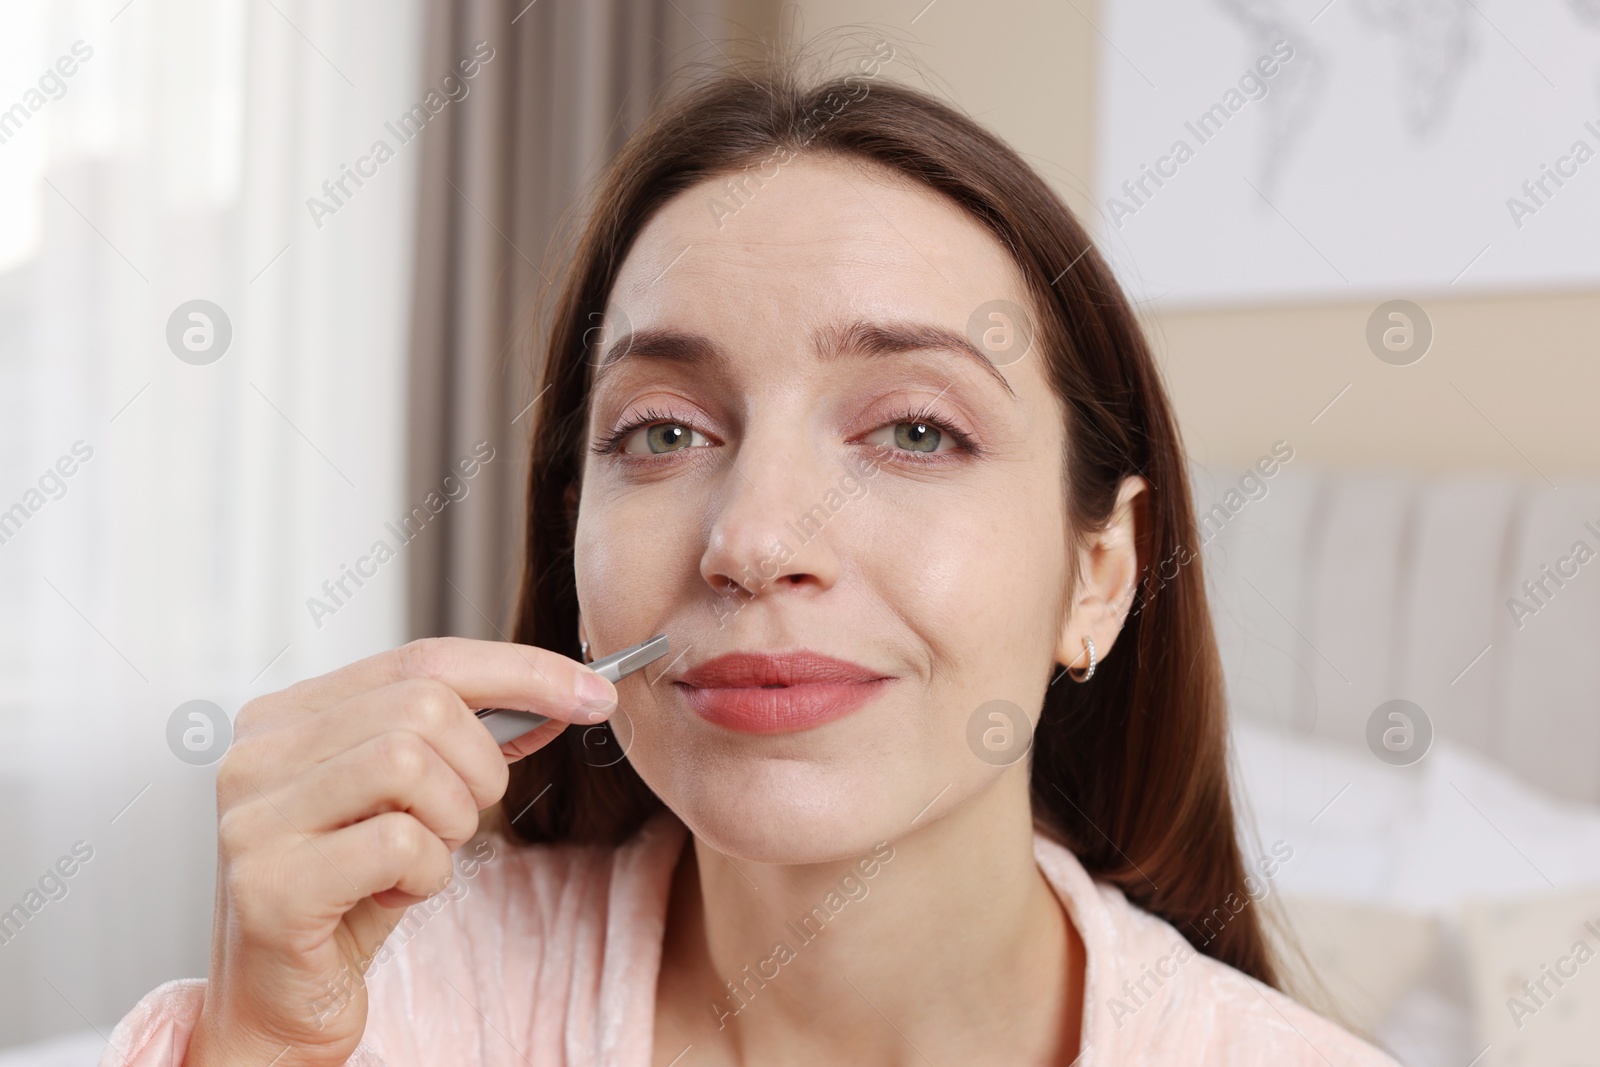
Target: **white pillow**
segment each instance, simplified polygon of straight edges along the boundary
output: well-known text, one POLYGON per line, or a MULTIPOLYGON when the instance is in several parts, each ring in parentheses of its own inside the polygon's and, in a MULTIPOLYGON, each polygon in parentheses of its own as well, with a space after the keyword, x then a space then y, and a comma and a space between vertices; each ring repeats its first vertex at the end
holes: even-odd
POLYGON ((1438 950, 1439 924, 1432 917, 1367 903, 1286 894, 1278 901, 1297 949, 1278 949, 1292 991, 1307 1004, 1371 1039, 1397 1003, 1418 983, 1438 950))
POLYGON ((1600 806, 1561 801, 1475 754, 1440 739, 1420 762, 1407 767, 1389 766, 1362 749, 1296 735, 1235 718, 1233 732, 1241 826, 1248 849, 1256 841, 1263 850, 1282 840, 1295 850, 1291 861, 1284 863, 1276 885, 1284 892, 1369 902, 1433 914, 1450 923, 1458 924, 1461 902, 1469 897, 1545 894, 1557 889, 1600 884, 1600 806))
POLYGON ((1233 737, 1241 826, 1248 851, 1293 848, 1293 854, 1274 879, 1289 917, 1345 1022, 1383 1037, 1396 1052, 1408 1041, 1407 1063, 1455 1063, 1470 1044, 1469 1059, 1488 1047, 1478 1065, 1591 1063, 1600 1044, 1600 806, 1561 801, 1476 754, 1440 739, 1423 759, 1410 767, 1391 767, 1363 750, 1235 719, 1233 737), (1578 972, 1559 989, 1548 977, 1537 1004, 1520 983, 1538 980, 1557 965, 1578 972), (1577 967, 1575 945, 1586 936, 1596 956, 1577 967), (1532 1015, 1507 1003, 1514 996, 1533 1009, 1532 1015))
POLYGON ((1594 1063, 1600 1044, 1600 886, 1579 892, 1469 903, 1465 910, 1465 938, 1472 963, 1471 972, 1478 1041, 1489 1046, 1482 1067, 1594 1063))

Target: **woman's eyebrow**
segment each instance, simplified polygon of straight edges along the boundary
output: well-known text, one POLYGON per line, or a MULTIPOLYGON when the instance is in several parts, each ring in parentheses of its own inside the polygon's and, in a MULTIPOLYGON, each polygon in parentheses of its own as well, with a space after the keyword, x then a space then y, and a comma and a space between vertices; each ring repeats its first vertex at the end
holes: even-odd
MULTIPOLYGON (((882 356, 917 351, 947 351, 976 362, 1016 400, 1017 394, 998 367, 959 332, 930 323, 897 321, 873 322, 858 320, 847 323, 821 327, 813 332, 813 345, 819 359, 824 361, 854 356, 882 356)), ((688 365, 726 362, 726 352, 710 337, 670 328, 651 327, 621 335, 604 353, 596 373, 596 381, 610 367, 624 359, 662 360, 688 365)))
POLYGON ((610 345, 598 363, 595 378, 596 383, 609 368, 625 359, 642 360, 658 360, 690 365, 722 362, 727 357, 719 345, 707 336, 664 327, 649 327, 625 333, 610 345))
POLYGON ((931 350, 952 352, 977 363, 1015 399, 1016 393, 994 362, 985 356, 963 334, 935 324, 903 321, 875 322, 857 320, 841 326, 823 327, 814 332, 814 345, 820 358, 825 360, 851 356, 877 356, 931 350))

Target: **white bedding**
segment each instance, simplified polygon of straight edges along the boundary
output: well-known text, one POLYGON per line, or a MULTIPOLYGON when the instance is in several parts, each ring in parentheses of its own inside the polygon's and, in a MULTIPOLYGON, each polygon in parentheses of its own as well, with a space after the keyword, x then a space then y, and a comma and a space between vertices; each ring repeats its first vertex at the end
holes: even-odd
POLYGON ((1331 987, 1345 986, 1344 1012, 1410 1066, 1478 1063, 1557 1063, 1569 1048, 1600 1048, 1600 962, 1559 987, 1547 982, 1548 999, 1534 1015, 1510 1012, 1506 998, 1516 995, 1533 1005, 1519 984, 1570 949, 1588 917, 1600 928, 1600 893, 1600 806, 1560 801, 1476 755, 1440 739, 1417 765, 1393 768, 1365 750, 1276 731, 1240 719, 1233 732, 1245 840, 1264 848, 1285 840, 1295 851, 1275 880, 1283 905, 1302 939, 1317 945, 1331 987), (1403 991, 1364 999, 1360 986, 1382 986, 1400 974, 1415 976, 1403 991))

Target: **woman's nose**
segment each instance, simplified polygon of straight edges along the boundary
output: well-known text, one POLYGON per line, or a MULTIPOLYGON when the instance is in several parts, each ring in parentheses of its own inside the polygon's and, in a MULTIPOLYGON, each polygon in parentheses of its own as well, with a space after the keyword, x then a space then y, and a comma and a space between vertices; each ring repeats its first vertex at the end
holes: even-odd
POLYGON ((839 513, 850 499, 840 487, 849 470, 841 463, 830 464, 813 455, 797 455, 792 438, 787 448, 743 447, 728 463, 701 563, 701 575, 719 594, 738 593, 746 599, 781 589, 826 591, 838 581, 841 567, 837 550, 839 513))

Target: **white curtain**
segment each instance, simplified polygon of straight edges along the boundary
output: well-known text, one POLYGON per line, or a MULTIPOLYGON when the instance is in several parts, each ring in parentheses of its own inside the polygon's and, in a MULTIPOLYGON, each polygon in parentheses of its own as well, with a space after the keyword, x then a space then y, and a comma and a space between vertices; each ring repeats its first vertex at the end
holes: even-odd
POLYGON ((205 699, 231 717, 248 698, 399 642, 404 626, 404 563, 388 563, 358 586, 345 575, 403 508, 403 393, 417 139, 404 144, 390 129, 451 72, 420 69, 420 2, 276 0, 21 0, 0 6, 0 804, 0 1046, 111 1025, 145 990, 170 977, 204 974, 213 888, 215 766, 184 762, 168 743, 168 720, 182 703, 205 699), (222 351, 223 317, 179 315, 176 351, 167 338, 175 310, 199 299, 221 309, 232 337, 222 351), (337 609, 312 619, 310 597, 337 609))

